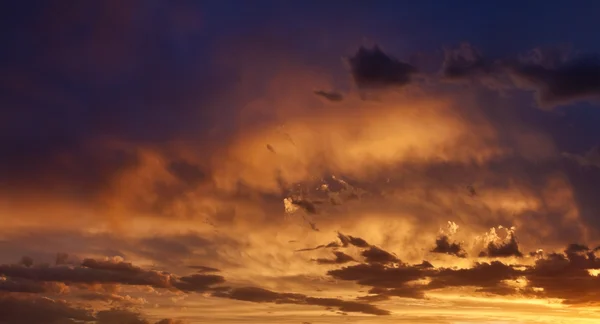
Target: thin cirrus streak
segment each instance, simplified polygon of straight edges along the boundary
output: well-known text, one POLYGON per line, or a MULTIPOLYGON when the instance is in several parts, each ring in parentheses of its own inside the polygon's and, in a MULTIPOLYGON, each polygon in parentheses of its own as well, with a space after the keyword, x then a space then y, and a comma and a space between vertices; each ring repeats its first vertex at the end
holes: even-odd
POLYGON ((136 2, 128 6, 80 4, 69 10, 57 7, 25 33, 62 33, 87 22, 76 17, 99 10, 90 39, 71 43, 58 36, 34 46, 47 54, 39 63, 59 81, 49 85, 17 58, 1 79, 13 95, 0 141, 0 323, 294 323, 597 323, 600 264, 596 199, 599 175, 597 148, 579 143, 567 117, 552 110, 598 97, 598 61, 574 57, 573 53, 538 49, 503 58, 489 57, 468 43, 444 50, 432 72, 417 55, 409 60, 397 59, 387 47, 360 46, 338 51, 346 68, 313 59, 332 50, 310 52, 295 45, 314 40, 300 32, 289 38, 258 28, 239 37, 229 33, 214 41, 212 56, 193 57, 195 36, 210 42, 191 7, 151 6, 136 2), (21 111, 34 112, 43 102, 61 117, 51 123, 28 119, 21 111), (25 121, 38 128, 25 133, 25 121), (106 55, 100 60, 97 48, 105 47, 106 55))

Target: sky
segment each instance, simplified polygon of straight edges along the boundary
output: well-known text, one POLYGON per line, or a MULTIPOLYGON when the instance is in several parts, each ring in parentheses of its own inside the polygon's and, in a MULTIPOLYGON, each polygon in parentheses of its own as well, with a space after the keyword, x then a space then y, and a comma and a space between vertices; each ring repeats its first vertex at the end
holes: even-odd
POLYGON ((0 260, 0 324, 116 324, 267 323, 279 324, 392 323, 597 323, 600 319, 600 203, 600 43, 596 32, 600 1, 342 1, 142 0, 42 1, 26 0, 0 3, 0 260))

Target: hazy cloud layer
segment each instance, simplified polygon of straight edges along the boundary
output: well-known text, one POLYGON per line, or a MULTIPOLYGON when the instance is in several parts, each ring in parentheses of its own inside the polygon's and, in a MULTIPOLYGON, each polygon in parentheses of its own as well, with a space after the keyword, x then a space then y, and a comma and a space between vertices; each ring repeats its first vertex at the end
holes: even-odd
MULTIPOLYGON (((248 4, 177 2, 96 2, 1 5, 9 15, 0 22, 8 34, 1 36, 5 49, 0 55, 0 278, 1 323, 239 323, 337 323, 348 320, 369 323, 483 321, 529 322, 597 321, 598 259, 600 169, 598 139, 600 76, 596 48, 542 48, 548 41, 522 41, 526 33, 502 33, 499 19, 479 14, 485 2, 463 10, 477 12, 477 26, 494 26, 493 37, 473 34, 486 28, 447 23, 447 17, 458 17, 451 5, 417 10, 411 5, 378 4, 374 13, 358 2, 339 5, 308 3, 292 10, 289 3, 267 2, 248 4)), ((543 27, 564 36, 558 26, 596 24, 581 8, 576 20, 551 15, 519 3, 528 18, 556 17, 543 27)), ((525 30, 519 19, 508 19, 500 6, 493 14, 510 22, 510 30, 525 30)), ((532 35, 543 26, 522 18, 532 35)), ((583 47, 580 37, 594 28, 583 28, 571 38, 583 47)))

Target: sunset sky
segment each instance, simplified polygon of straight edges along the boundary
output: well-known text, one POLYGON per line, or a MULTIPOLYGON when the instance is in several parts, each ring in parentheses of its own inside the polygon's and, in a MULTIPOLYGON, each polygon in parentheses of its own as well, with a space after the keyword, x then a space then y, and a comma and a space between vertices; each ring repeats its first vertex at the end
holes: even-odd
POLYGON ((600 74, 599 1, 491 1, 217 0, 205 1, 106 0, 2 1, 0 5, 0 98, 0 324, 218 324, 453 323, 600 323, 600 74))

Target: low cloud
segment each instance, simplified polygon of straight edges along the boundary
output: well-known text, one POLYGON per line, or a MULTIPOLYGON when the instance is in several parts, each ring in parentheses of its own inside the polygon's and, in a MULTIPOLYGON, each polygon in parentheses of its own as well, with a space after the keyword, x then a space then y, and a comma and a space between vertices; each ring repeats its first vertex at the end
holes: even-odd
POLYGON ((310 305, 326 307, 334 307, 343 312, 354 312, 375 315, 389 315, 389 312, 369 304, 351 301, 346 301, 335 298, 324 298, 310 297, 302 294, 290 293, 279 293, 260 288, 252 287, 245 287, 241 288, 234 288, 227 291, 213 293, 215 296, 220 297, 252 302, 261 303, 293 304, 302 305, 310 305))
POLYGON ((59 323, 76 323, 77 321, 85 323, 90 323, 96 319, 91 310, 70 305, 68 303, 47 298, 10 295, 0 294, 0 322, 4 323, 19 324, 36 324, 59 323))
POLYGON ((382 263, 382 264, 399 262, 399 259, 397 257, 386 251, 374 246, 372 246, 362 252, 361 255, 365 258, 365 262, 370 263, 382 263))
POLYGON ((196 274, 192 274, 194 275, 184 276, 179 278, 173 282, 173 286, 183 291, 190 292, 203 292, 209 290, 211 286, 217 284, 224 283, 225 281, 224 277, 218 275, 196 274))
POLYGON ((344 98, 342 94, 338 92, 332 91, 316 90, 318 91, 314 91, 314 94, 323 98, 327 99, 328 101, 335 102, 339 102, 343 100, 344 98))
POLYGON ((574 161, 583 167, 593 167, 600 168, 600 147, 597 146, 592 148, 583 154, 582 155, 570 153, 563 153, 563 156, 574 161))
POLYGON ((518 79, 519 83, 536 91, 537 101, 543 106, 551 106, 576 102, 578 101, 594 99, 596 100, 600 98, 600 57, 596 55, 584 57, 575 57, 559 61, 555 61, 552 65, 537 61, 517 61, 510 64, 508 70, 511 75, 518 79))
POLYGON ((353 78, 357 86, 362 89, 374 89, 392 87, 398 87, 406 85, 411 82, 411 75, 416 73, 416 68, 409 64, 401 61, 385 53, 377 46, 370 49, 361 46, 356 54, 348 59, 353 78))
POLYGON ((191 265, 193 266, 189 266, 189 268, 194 269, 201 273, 205 273, 220 272, 220 270, 215 268, 205 266, 197 265, 191 265))
POLYGON ((507 229, 500 227, 498 228, 506 230, 506 237, 502 240, 496 233, 496 229, 493 227, 487 235, 486 240, 488 241, 485 252, 484 250, 478 255, 481 257, 522 257, 523 253, 520 251, 518 242, 513 228, 507 229))
POLYGON ((447 79, 452 80, 466 79, 487 76, 495 72, 495 68, 492 62, 488 61, 479 50, 469 43, 462 43, 459 47, 446 49, 444 59, 442 66, 442 76, 447 79))
POLYGON ((90 301, 101 301, 109 304, 113 304, 120 305, 125 307, 129 307, 139 305, 143 305, 148 302, 143 298, 138 298, 132 297, 128 295, 123 295, 107 293, 95 292, 88 292, 77 295, 79 299, 90 301))
POLYGON ((437 253, 442 253, 456 256, 464 259, 467 255, 460 243, 454 242, 450 242, 449 236, 443 235, 436 239, 436 246, 430 252, 437 253))
POLYGON ((335 255, 335 259, 327 259, 321 258, 314 260, 319 264, 341 264, 356 261, 352 257, 342 252, 338 251, 334 251, 333 254, 335 255))
POLYGON ((542 107, 551 107, 588 100, 600 100, 600 56, 596 54, 590 55, 571 55, 567 51, 556 48, 537 48, 517 58, 511 57, 493 60, 486 57, 471 44, 464 43, 457 47, 446 50, 442 70, 442 77, 451 80, 469 80, 478 81, 487 86, 498 89, 512 89, 534 90, 538 104, 542 107))

